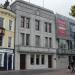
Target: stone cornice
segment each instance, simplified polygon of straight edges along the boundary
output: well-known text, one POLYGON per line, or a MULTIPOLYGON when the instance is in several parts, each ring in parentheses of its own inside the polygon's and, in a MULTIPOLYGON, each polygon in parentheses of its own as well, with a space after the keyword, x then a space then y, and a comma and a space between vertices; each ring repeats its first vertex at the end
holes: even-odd
POLYGON ((0 8, 0 13, 5 15, 10 16, 14 18, 16 17, 15 13, 10 10, 2 8, 0 8))

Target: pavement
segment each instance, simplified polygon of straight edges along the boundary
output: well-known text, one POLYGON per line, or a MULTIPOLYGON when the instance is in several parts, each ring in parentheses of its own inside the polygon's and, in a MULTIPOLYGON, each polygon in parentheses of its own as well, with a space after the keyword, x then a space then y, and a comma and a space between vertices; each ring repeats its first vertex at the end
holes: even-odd
POLYGON ((75 73, 72 73, 66 69, 61 69, 59 70, 26 70, 14 71, 0 71, 0 75, 75 75, 75 73))

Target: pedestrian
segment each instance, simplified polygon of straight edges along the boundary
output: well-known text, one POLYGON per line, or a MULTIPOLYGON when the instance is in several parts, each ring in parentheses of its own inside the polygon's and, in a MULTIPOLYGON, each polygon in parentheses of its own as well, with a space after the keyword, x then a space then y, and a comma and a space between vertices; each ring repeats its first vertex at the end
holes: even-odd
POLYGON ((68 71, 71 71, 71 67, 69 63, 68 67, 68 71))
POLYGON ((75 65, 74 61, 71 61, 70 65, 71 67, 71 71, 74 72, 75 72, 75 68, 74 70, 75 66, 75 65))

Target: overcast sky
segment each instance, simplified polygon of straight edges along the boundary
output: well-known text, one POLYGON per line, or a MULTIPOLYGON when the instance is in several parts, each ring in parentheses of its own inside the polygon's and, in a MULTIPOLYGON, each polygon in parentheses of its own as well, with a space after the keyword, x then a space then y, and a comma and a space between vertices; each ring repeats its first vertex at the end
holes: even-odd
MULTIPOLYGON (((69 14, 70 9, 72 5, 75 5, 75 0, 44 0, 44 8, 50 9, 51 10, 55 12, 53 13, 58 13, 63 15, 66 16, 70 17, 69 14)), ((24 0, 29 2, 30 1, 32 3, 43 7, 43 0, 24 0)), ((5 0, 0 0, 0 3, 4 3, 5 0)), ((10 0, 8 0, 10 1, 12 1, 10 0)), ((15 0, 12 0, 13 1, 15 0)))

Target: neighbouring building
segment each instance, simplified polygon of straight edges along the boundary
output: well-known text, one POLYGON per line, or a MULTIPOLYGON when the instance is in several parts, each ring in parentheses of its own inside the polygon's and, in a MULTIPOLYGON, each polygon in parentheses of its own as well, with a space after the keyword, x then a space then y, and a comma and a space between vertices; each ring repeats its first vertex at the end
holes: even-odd
POLYGON ((56 63, 57 67, 58 68, 67 68, 68 65, 72 60, 75 61, 75 21, 74 20, 69 18, 62 15, 56 14, 55 17, 56 15, 55 20, 56 18, 56 24, 55 22, 56 28, 56 41, 57 55, 57 59, 56 57, 57 61, 56 63))
POLYGON ((4 4, 6 4, 4 8, 4 5, 0 5, 0 70, 13 70, 13 66, 14 52, 14 34, 15 20, 15 13, 12 12, 9 8, 8 6, 7 8, 7 3, 9 3, 7 0, 6 3, 4 4))
POLYGON ((47 9, 43 8, 39 6, 34 5, 30 3, 20 0, 16 0, 15 2, 11 4, 12 11, 13 10, 16 14, 16 20, 15 35, 15 70, 19 70, 24 69, 22 70, 29 69, 46 69, 51 68, 55 69, 56 67, 56 46, 55 31, 55 16, 53 12, 54 11, 51 11, 47 9))

